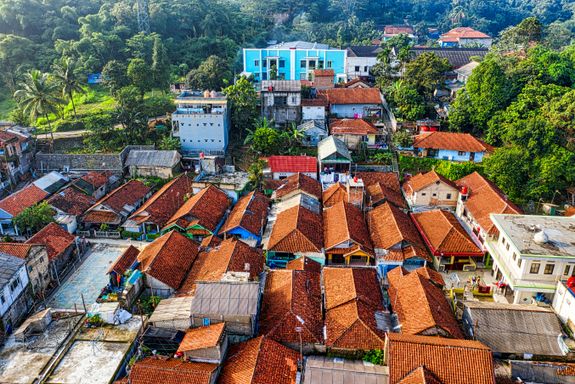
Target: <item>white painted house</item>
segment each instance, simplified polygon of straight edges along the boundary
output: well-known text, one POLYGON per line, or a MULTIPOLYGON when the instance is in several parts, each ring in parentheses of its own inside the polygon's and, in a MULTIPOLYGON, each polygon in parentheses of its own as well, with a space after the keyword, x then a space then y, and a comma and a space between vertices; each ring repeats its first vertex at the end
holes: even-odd
POLYGON ((8 333, 15 328, 22 317, 29 311, 32 300, 27 290, 29 284, 29 279, 26 267, 26 263, 23 259, 0 252, 0 325, 8 333))
POLYGON ((185 91, 175 99, 176 111, 172 113, 172 135, 180 139, 181 148, 182 152, 192 154, 202 152, 206 154, 221 155, 225 153, 228 143, 228 135, 230 124, 229 110, 226 96, 220 93, 213 91, 198 92, 196 91, 185 91))
POLYGON ((491 214, 490 217, 497 230, 495 235, 489 237, 485 243, 486 248, 493 260, 492 271, 493 275, 512 297, 513 304, 531 303, 533 299, 547 301, 553 299, 557 286, 557 281, 571 275, 575 266, 575 219, 571 217, 525 215, 507 214, 491 214))
POLYGON ((570 328, 572 332, 575 332, 575 268, 571 268, 571 277, 566 281, 558 281, 556 293, 553 302, 552 306, 561 321, 570 328))

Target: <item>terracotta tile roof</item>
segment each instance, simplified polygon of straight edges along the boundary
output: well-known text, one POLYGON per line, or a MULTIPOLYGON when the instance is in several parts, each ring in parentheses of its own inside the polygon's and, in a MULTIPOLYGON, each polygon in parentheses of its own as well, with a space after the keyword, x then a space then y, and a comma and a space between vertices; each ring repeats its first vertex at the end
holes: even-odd
POLYGON ((209 185, 193 196, 186 201, 168 221, 167 227, 176 224, 185 229, 194 225, 199 225, 204 228, 213 233, 224 217, 231 203, 230 199, 225 192, 212 185, 209 185))
POLYGON ((461 188, 465 185, 468 189, 468 196, 464 205, 467 210, 484 231, 488 233, 493 231, 494 225, 490 218, 490 213, 499 214, 522 214, 523 212, 519 207, 510 201, 508 199, 501 190, 490 181, 477 172, 472 173, 456 181, 456 185, 461 188))
POLYGON ((315 69, 313 72, 315 77, 334 77, 335 73, 333 69, 315 69))
POLYGON ((137 259, 140 252, 138 248, 137 248, 132 245, 130 245, 110 266, 107 273, 115 272, 119 275, 123 275, 127 269, 131 267, 137 259))
POLYGON ((224 224, 220 230, 220 234, 230 231, 236 228, 241 228, 257 236, 261 236, 267 217, 270 200, 266 196, 259 192, 254 191, 239 199, 233 208, 224 224))
POLYGON ((328 104, 327 96, 325 90, 317 90, 316 98, 312 98, 304 99, 301 100, 301 105, 304 106, 322 106, 327 107, 329 103, 328 104))
POLYGON ((217 347, 221 342, 223 334, 224 336, 225 325, 225 321, 217 324, 195 328, 187 330, 186 333, 179 346, 177 352, 182 352, 193 351, 201 349, 217 347))
POLYGON ((298 353, 270 339, 263 337, 258 337, 239 344, 231 346, 221 372, 218 384, 296 384, 298 353))
POLYGON ((101 204, 111 209, 117 213, 120 213, 126 205, 136 205, 136 203, 142 199, 150 192, 150 188, 140 181, 138 180, 131 180, 112 191, 97 202, 93 207, 93 208, 101 204))
POLYGON ((323 248, 323 243, 322 216, 311 211, 299 205, 298 205, 283 211, 278 214, 271 233, 267 246, 267 250, 279 252, 297 253, 310 252, 321 252, 323 248))
POLYGON ((481 140, 467 133, 443 132, 436 131, 436 132, 425 133, 415 136, 413 147, 415 148, 430 149, 442 149, 469 152, 492 152, 494 148, 481 140))
POLYGON ((321 185, 319 181, 312 178, 301 173, 299 173, 288 177, 283 180, 283 184, 276 189, 274 193, 275 197, 280 199, 285 196, 293 192, 298 191, 304 192, 312 196, 317 198, 319 200, 322 196, 322 190, 321 185))
POLYGON ((40 202, 48 197, 48 193, 32 184, 31 184, 26 187, 8 196, 0 201, 0 209, 5 211, 13 217, 15 217, 27 208, 28 208, 40 202))
POLYGON ((93 186, 94 190, 99 188, 107 183, 111 173, 106 171, 104 172, 91 171, 81 177, 80 179, 88 183, 93 186))
POLYGON ((348 196, 347 191, 345 186, 338 182, 333 184, 329 187, 323 191, 322 200, 324 208, 326 208, 334 205, 337 203, 344 201, 348 201, 348 196))
POLYGON ((388 293, 393 311, 398 315, 398 319, 401 326, 401 333, 408 334, 434 334, 445 337, 464 338, 463 334, 459 327, 452 310, 441 289, 432 284, 422 274, 415 272, 408 273, 402 266, 388 272, 387 276, 389 283, 388 293))
POLYGON ((20 258, 25 260, 34 244, 19 243, 7 242, 0 242, 0 253, 3 253, 20 258))
POLYGON ((359 135, 364 136, 370 134, 377 134, 378 132, 377 128, 373 124, 362 119, 339 119, 337 120, 332 120, 330 123, 330 134, 335 135, 341 134, 354 135, 359 135))
POLYGON ((139 268, 143 272, 151 276, 174 289, 178 289, 184 280, 190 268, 198 255, 199 247, 197 243, 176 231, 171 231, 156 239, 142 250, 138 256, 138 260, 141 264, 139 268))
POLYGON ((335 88, 326 90, 326 93, 329 104, 382 104, 382 97, 379 90, 375 88, 335 88))
POLYGON ((121 216, 115 212, 107 211, 92 210, 87 213, 81 218, 84 223, 90 223, 99 224, 103 223, 110 224, 117 224, 121 223, 121 216))
POLYGON ((430 185, 435 183, 440 182, 444 183, 456 189, 456 185, 448 179, 440 175, 434 170, 424 173, 420 173, 415 175, 407 180, 403 185, 403 190, 407 196, 412 196, 414 192, 417 192, 425 188, 430 185))
POLYGON ((97 201, 92 197, 90 196, 78 191, 71 187, 69 187, 47 199, 48 204, 65 213, 71 215, 80 216, 93 205, 97 201))
POLYGON ((397 383, 398 384, 443 384, 432 372, 422 366, 417 368, 397 383))
POLYGON ((71 234, 55 223, 50 223, 32 237, 26 241, 26 244, 41 244, 46 246, 50 262, 51 261, 57 258, 65 251, 75 243, 75 236, 71 234))
POLYGON ((377 348, 383 348, 384 342, 384 332, 378 328, 375 318, 376 312, 383 311, 382 297, 381 290, 378 283, 376 270, 369 268, 341 268, 325 267, 323 271, 325 298, 325 305, 326 345, 334 348, 367 350, 377 348))
POLYGON ((442 254, 446 255, 455 254, 467 254, 475 256, 482 256, 483 252, 474 242, 459 222, 452 212, 441 210, 432 210, 418 213, 412 213, 411 216, 422 237, 432 253, 437 255, 442 254))
POLYGON ((271 156, 267 158, 268 165, 273 173, 281 172, 294 173, 308 173, 317 172, 317 158, 310 156, 281 156, 271 156))
POLYGON ((362 249, 368 253, 372 253, 373 249, 362 211, 356 206, 352 204, 344 202, 340 202, 333 206, 323 210, 324 234, 324 241, 325 249, 328 250, 341 244, 349 241, 356 244, 362 249))
POLYGON ((322 265, 318 262, 306 256, 301 256, 288 262, 285 269, 292 270, 296 270, 320 273, 322 269, 322 265))
POLYGON ((154 357, 148 357, 135 363, 130 372, 129 379, 130 384, 155 384, 159 383, 166 384, 211 384, 213 375, 215 375, 218 365, 205 363, 187 362, 177 359, 169 359, 154 357))
POLYGON ((193 293, 197 282, 214 281, 220 281, 226 272, 246 272, 246 264, 249 264, 249 273, 251 281, 257 279, 263 270, 264 257, 261 249, 251 247, 241 241, 231 238, 229 238, 214 248, 206 252, 201 252, 198 256, 179 291, 183 294, 189 294, 193 293))
POLYGON ((414 34, 414 30, 411 26, 403 25, 386 25, 384 28, 384 35, 388 35, 390 36, 402 34, 411 35, 409 34, 414 34))
POLYGON ((311 272, 288 270, 273 270, 267 273, 260 315, 260 335, 264 335, 283 343, 299 343, 299 334, 295 331, 296 327, 302 327, 301 338, 303 343, 321 344, 323 340, 323 330, 322 301, 320 281, 320 274, 311 272))
POLYGON ((386 354, 388 358, 389 374, 390 383, 394 384, 399 382, 417 368, 424 367, 430 371, 444 384, 495 384, 493 357, 489 348, 477 341, 440 338, 434 337, 418 336, 390 333, 388 337, 388 347, 386 354))
POLYGON ((190 177, 186 174, 182 174, 164 185, 155 193, 137 210, 128 218, 138 223, 152 223, 158 225, 160 228, 164 226, 176 211, 182 206, 186 199, 193 194, 192 181, 190 177))
POLYGON ((440 40, 443 41, 459 41, 459 39, 487 39, 491 37, 484 33, 469 27, 458 27, 452 29, 445 34, 441 35, 440 40))
POLYGON ((400 192, 401 188, 399 180, 397 173, 393 172, 355 172, 354 175, 362 180, 366 188, 367 187, 379 183, 384 185, 388 188, 392 190, 400 192))
POLYGON ((221 244, 222 240, 214 235, 210 235, 203 238, 199 246, 203 249, 211 248, 217 246, 221 244))
POLYGON ((22 136, 18 135, 14 133, 10 132, 3 130, 5 131, 0 131, 0 142, 3 147, 5 143, 7 143, 13 141, 20 141, 22 136))
POLYGON ((401 252, 402 261, 407 257, 419 256, 431 262, 431 258, 417 229, 408 215, 392 204, 385 203, 368 212, 367 220, 372 241, 375 248, 390 250, 400 244, 398 249, 406 249, 410 248, 408 253, 401 252))
POLYGON ((392 203, 398 207, 403 208, 408 208, 407 203, 403 197, 401 192, 391 188, 386 185, 382 183, 376 183, 366 187, 366 191, 368 200, 370 206, 381 204, 383 202, 388 202, 392 203))

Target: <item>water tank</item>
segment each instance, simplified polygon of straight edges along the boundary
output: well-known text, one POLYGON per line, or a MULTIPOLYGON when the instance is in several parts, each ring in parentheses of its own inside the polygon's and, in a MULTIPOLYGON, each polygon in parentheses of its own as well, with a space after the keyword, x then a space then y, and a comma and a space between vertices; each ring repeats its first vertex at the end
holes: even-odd
POLYGON ((538 244, 544 244, 548 242, 549 240, 549 238, 544 229, 542 229, 542 230, 538 232, 533 236, 533 240, 538 244))
POLYGON ((203 93, 203 97, 205 98, 209 98, 210 96, 210 92, 209 90, 205 90, 203 93))

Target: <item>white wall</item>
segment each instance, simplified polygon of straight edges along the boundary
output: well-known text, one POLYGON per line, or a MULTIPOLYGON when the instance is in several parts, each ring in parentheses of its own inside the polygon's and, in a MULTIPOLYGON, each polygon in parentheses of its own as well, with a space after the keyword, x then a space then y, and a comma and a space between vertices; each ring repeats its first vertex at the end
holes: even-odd
POLYGON ((0 290, 0 294, 2 294, 4 299, 4 303, 0 305, 0 317, 3 316, 29 283, 28 275, 26 270, 26 266, 23 264, 18 273, 14 275, 8 283, 0 290), (21 280, 18 285, 14 291, 11 290, 10 286, 17 277, 21 280))
POLYGON ((414 193, 411 197, 410 202, 412 206, 428 206, 451 207, 456 207, 459 192, 457 189, 442 182, 438 184, 434 183, 414 193), (437 201, 437 204, 432 204, 432 201, 437 201))
POLYGON ((575 331, 575 294, 569 290, 563 282, 559 281, 557 285, 557 289, 554 298, 552 306, 555 311, 562 322, 568 325, 575 331))
MULTIPOLYGON (((286 178, 295 174, 297 174, 294 172, 275 172, 271 175, 273 180, 278 180, 286 178)), ((317 172, 302 172, 302 174, 303 174, 317 180, 317 172)))
POLYGON ((348 57, 347 59, 346 72, 348 79, 353 79, 357 78, 361 76, 370 76, 369 72, 370 68, 374 66, 377 62, 377 57, 348 57), (359 67, 359 71, 356 70, 356 67, 359 67))
POLYGON ((172 115, 174 127, 174 137, 179 137, 183 151, 225 151, 227 146, 228 134, 228 123, 227 114, 184 114, 176 113, 172 115))
POLYGON ((325 118, 325 107, 321 106, 302 106, 302 120, 324 120, 325 118))

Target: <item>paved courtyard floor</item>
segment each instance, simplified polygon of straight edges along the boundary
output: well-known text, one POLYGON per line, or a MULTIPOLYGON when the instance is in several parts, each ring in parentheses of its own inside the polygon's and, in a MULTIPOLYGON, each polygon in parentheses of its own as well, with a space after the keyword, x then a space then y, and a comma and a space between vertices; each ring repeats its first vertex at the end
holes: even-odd
POLYGON ((90 309, 91 304, 95 302, 101 291, 105 287, 108 282, 107 270, 111 264, 126 248, 125 245, 99 243, 93 244, 84 260, 77 270, 73 271, 59 288, 48 302, 48 307, 63 309, 74 309, 74 303, 78 310, 83 310, 82 299, 82 294, 86 305, 90 309))

